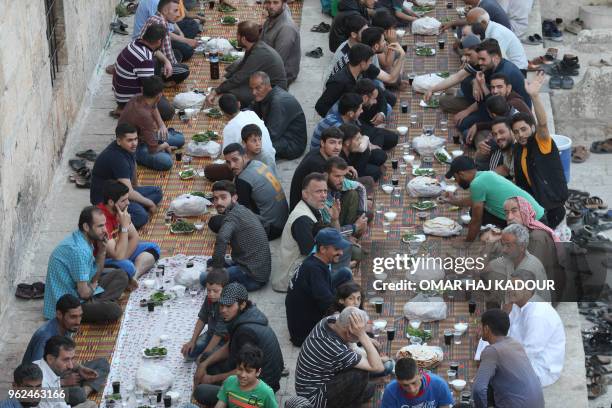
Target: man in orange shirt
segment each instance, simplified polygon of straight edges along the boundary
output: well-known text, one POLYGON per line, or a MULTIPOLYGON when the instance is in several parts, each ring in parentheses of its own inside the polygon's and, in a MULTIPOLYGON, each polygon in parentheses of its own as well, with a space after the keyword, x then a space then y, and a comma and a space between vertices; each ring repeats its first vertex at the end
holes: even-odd
POLYGON ((516 140, 514 158, 515 181, 517 185, 532 195, 546 211, 546 217, 548 226, 554 229, 565 218, 565 211, 564 206, 569 194, 558 149, 548 130, 546 112, 542 101, 539 96, 539 92, 544 80, 544 72, 539 72, 534 80, 530 82, 526 81, 525 88, 532 99, 537 120, 537 127, 531 115, 524 113, 519 113, 513 116, 511 120, 512 127, 516 140))

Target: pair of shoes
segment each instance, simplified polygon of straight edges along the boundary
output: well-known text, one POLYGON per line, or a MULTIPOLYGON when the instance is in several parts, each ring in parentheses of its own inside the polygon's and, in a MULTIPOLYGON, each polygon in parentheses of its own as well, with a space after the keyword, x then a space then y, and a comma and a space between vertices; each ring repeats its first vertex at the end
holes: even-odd
POLYGON ((119 20, 119 22, 116 22, 110 23, 110 29, 115 33, 123 35, 128 35, 128 32, 124 29, 127 28, 127 25, 123 23, 119 20))
POLYGON ((321 23, 312 27, 311 30, 313 32, 323 33, 327 33, 330 31, 331 27, 332 26, 324 22, 321 22, 321 23))
POLYGON ((531 45, 535 45, 543 43, 543 39, 542 38, 539 34, 535 33, 534 34, 521 38, 521 42, 525 44, 531 45))
POLYGON ((549 83, 549 88, 552 89, 572 89, 574 85, 574 82, 572 78, 568 76, 564 76, 554 75, 550 78, 549 83))
POLYGON ((572 54, 565 54, 560 62, 551 68, 549 72, 550 75, 569 76, 575 76, 579 75, 580 66, 578 57, 572 54))
POLYGON ((573 34, 578 34, 583 30, 585 29, 584 25, 584 21, 579 18, 576 18, 569 24, 565 26, 565 31, 569 32, 573 34))
POLYGON ((612 153, 612 138, 608 139, 600 141, 598 141, 592 142, 590 150, 593 153, 599 153, 597 154, 606 153, 612 153))
POLYGON ((317 47, 317 48, 313 50, 306 53, 305 55, 309 57, 315 58, 319 58, 323 56, 323 52, 321 48, 322 47, 317 47))
POLYGON ((86 150, 75 153, 77 157, 85 159, 92 162, 96 160, 97 155, 95 151, 91 149, 86 150))
POLYGON ((559 42, 563 41, 563 35, 557 26, 554 20, 547 19, 542 22, 542 26, 543 38, 554 41, 559 42))
POLYGON ((19 298, 28 300, 33 299, 40 299, 44 298, 45 283, 41 282, 36 282, 32 284, 28 284, 22 283, 18 284, 16 289, 15 296, 19 298))

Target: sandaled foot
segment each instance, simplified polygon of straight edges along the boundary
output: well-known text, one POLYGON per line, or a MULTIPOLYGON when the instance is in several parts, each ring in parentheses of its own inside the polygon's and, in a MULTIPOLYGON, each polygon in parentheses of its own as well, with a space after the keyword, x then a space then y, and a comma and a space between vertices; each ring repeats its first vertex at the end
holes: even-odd
POLYGON ((612 138, 601 141, 592 142, 590 150, 592 153, 603 154, 612 153, 612 138))

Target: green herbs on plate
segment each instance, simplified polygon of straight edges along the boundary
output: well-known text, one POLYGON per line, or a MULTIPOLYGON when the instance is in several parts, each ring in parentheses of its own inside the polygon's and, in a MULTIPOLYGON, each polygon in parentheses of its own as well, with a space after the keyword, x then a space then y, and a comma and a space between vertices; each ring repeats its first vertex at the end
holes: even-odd
POLYGON ((218 135, 215 131, 207 130, 209 131, 197 133, 192 136, 192 141, 196 142, 197 143, 205 143, 212 140, 213 141, 218 140, 218 135))
POLYGON ((421 201, 419 202, 413 203, 412 202, 411 207, 420 211, 427 210, 434 208, 437 206, 435 202, 431 201, 421 201))
POLYGON ((435 170, 430 168, 416 168, 415 170, 414 168, 412 174, 415 176, 426 176, 431 177, 435 176, 435 170))
POLYGON ((221 23, 225 25, 232 25, 236 24, 238 20, 235 17, 231 16, 225 16, 221 19, 221 23))
POLYGON ((221 12, 225 13, 229 13, 237 11, 238 10, 234 7, 230 5, 223 3, 218 6, 218 10, 221 12))
POLYGON ((194 232, 195 228, 194 224, 183 220, 179 220, 177 221, 171 225, 171 232, 176 233, 185 233, 194 232))
POLYGON ((143 353, 148 357, 162 357, 167 355, 167 349, 163 347, 151 347, 153 348, 148 348, 144 349, 143 353))
POLYGON ((424 342, 430 339, 431 339, 431 334, 421 329, 416 329, 410 326, 407 326, 406 331, 407 335, 411 336, 412 337, 417 337, 421 338, 424 342))
POLYGON ((206 113, 207 116, 211 118, 220 118, 223 116, 222 112, 218 109, 214 107, 212 108, 210 108, 206 113))
POLYGON ((220 58, 220 62, 225 63, 232 63, 240 59, 240 57, 231 55, 232 54, 225 54, 220 58))
POLYGON ((416 47, 415 50, 417 56, 431 56, 435 55, 435 49, 428 47, 418 46, 420 47, 416 47))

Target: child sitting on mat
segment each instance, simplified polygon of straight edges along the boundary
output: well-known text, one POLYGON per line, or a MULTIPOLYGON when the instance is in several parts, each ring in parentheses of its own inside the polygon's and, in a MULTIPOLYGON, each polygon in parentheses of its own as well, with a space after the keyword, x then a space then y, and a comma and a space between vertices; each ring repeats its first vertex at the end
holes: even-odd
POLYGON ((228 276, 226 270, 221 268, 212 270, 206 275, 205 283, 207 294, 199 313, 192 337, 188 342, 183 345, 181 352, 186 360, 193 360, 200 356, 204 359, 227 341, 228 333, 224 321, 219 312, 219 299, 223 288, 228 282, 228 276), (205 333, 201 334, 206 325, 208 326, 205 333))

